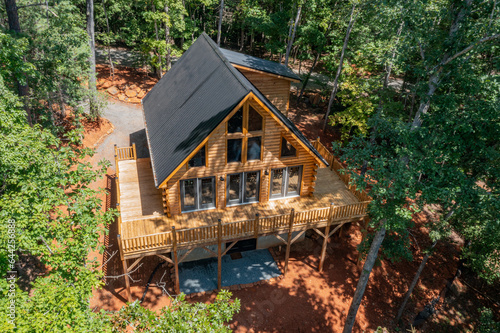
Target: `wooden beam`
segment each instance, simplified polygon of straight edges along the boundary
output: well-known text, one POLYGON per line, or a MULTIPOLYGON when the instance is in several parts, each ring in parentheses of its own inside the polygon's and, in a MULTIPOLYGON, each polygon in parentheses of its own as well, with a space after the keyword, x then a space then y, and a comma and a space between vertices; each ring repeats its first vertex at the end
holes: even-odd
MULTIPOLYGON (((254 236, 256 240, 256 247, 257 249, 257 244, 259 236, 259 213, 257 213, 255 214, 254 227, 254 236)), ((261 173, 261 179, 259 180, 262 180, 262 177, 263 173, 261 173)))
POLYGON ((292 244, 300 238, 306 231, 307 230, 303 230, 301 231, 292 239, 291 244, 292 244))
POLYGON ((292 242, 292 232, 293 224, 294 220, 295 210, 292 208, 289 219, 289 228, 288 232, 287 245, 285 259, 284 271, 283 275, 287 275, 286 274, 288 266, 289 257, 291 244, 292 242))
POLYGON ((217 285, 219 290, 221 290, 221 266, 222 264, 221 260, 222 248, 221 249, 222 243, 222 230, 221 219, 218 219, 218 244, 218 255, 217 253, 218 259, 218 280, 217 285))
POLYGON ((189 249, 188 249, 186 253, 178 260, 178 263, 184 262, 182 261, 195 249, 194 247, 189 249))
POLYGON ((173 260, 161 254, 156 254, 156 256, 165 261, 169 263, 174 264, 173 260))
POLYGON ((279 240, 285 244, 287 244, 287 241, 284 239, 278 234, 274 234, 275 237, 279 240))
POLYGON ((348 222, 343 222, 345 223, 339 224, 339 225, 335 227, 335 229, 331 231, 328 235, 328 239, 331 236, 340 228, 346 223, 348 222))
POLYGON ((127 273, 133 269, 146 255, 144 255, 135 260, 133 264, 129 267, 128 266, 128 270, 127 273))
POLYGON ((217 253, 216 253, 205 246, 202 246, 200 247, 209 253, 213 255, 211 256, 217 256, 217 253))
POLYGON ((239 241, 235 241, 231 243, 229 247, 228 246, 222 254, 221 257, 227 254, 227 252, 239 241))
POLYGON ((128 302, 132 302, 132 298, 130 288, 130 283, 128 274, 128 270, 127 266, 126 259, 123 259, 122 262, 124 274, 125 282, 126 287, 127 295, 128 302))
POLYGON ((175 280, 175 290, 176 294, 180 294, 180 289, 179 276, 178 265, 177 244, 177 239, 176 233, 175 226, 172 226, 173 249, 174 262, 175 280))
POLYGON ((327 237, 325 235, 325 234, 316 228, 313 228, 313 230, 323 238, 327 237))

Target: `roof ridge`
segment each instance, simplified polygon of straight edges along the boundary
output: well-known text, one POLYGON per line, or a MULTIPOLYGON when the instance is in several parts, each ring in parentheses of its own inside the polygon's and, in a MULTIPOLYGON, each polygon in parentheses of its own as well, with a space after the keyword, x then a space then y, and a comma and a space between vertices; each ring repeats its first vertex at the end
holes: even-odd
POLYGON ((229 69, 231 73, 245 89, 252 90, 251 87, 247 86, 240 78, 238 74, 234 71, 238 71, 234 67, 229 61, 222 53, 220 49, 210 37, 204 32, 199 36, 203 36, 208 43, 215 52, 223 62, 225 66, 229 69))

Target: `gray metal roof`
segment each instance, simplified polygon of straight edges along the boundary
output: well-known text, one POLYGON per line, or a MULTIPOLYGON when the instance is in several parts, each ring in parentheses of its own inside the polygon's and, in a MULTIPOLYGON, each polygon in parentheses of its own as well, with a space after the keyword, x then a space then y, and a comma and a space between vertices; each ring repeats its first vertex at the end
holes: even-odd
POLYGON ((301 80, 299 76, 294 73, 291 69, 279 63, 272 61, 262 59, 248 55, 244 54, 221 48, 220 47, 221 52, 227 59, 230 63, 265 72, 278 75, 296 80, 301 80))
POLYGON ((329 165, 290 120, 286 117, 237 70, 232 66, 209 36, 203 33, 170 70, 153 88, 142 101, 148 142, 156 187, 160 185, 202 142, 224 119, 248 93, 253 92, 324 164, 329 165))

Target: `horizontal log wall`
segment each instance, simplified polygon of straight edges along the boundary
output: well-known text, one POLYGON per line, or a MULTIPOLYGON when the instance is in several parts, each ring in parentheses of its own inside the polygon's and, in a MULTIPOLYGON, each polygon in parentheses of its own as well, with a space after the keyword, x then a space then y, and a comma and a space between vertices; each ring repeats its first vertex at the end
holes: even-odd
POLYGON ((262 141, 262 160, 243 163, 226 163, 226 129, 223 125, 210 136, 207 145, 207 167, 188 168, 184 164, 167 183, 167 190, 164 194, 169 196, 163 202, 168 202, 170 215, 181 214, 180 193, 179 181, 185 179, 216 176, 216 186, 217 190, 216 199, 217 208, 222 209, 226 207, 226 182, 227 174, 252 171, 260 171, 260 202, 267 202, 269 198, 269 192, 271 169, 289 166, 303 165, 301 184, 301 195, 311 195, 314 191, 317 162, 310 152, 304 149, 291 135, 287 134, 285 129, 255 101, 250 101, 251 105, 264 117, 264 131, 262 141), (280 158, 281 139, 283 135, 297 150, 297 157, 280 158), (266 169, 270 175, 265 175, 266 169), (219 177, 225 178, 222 182, 219 177))
POLYGON ((237 69, 264 95, 276 108, 286 115, 288 114, 289 97, 291 84, 291 81, 281 78, 274 77, 266 74, 253 71, 249 71, 241 68, 237 69))

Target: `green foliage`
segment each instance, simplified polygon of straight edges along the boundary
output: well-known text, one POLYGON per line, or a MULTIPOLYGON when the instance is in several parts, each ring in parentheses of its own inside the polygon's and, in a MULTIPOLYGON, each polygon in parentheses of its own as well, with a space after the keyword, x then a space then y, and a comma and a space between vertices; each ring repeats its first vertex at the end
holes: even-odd
POLYGON ((238 299, 230 300, 232 294, 226 290, 222 290, 217 296, 213 303, 190 303, 186 302, 184 293, 175 298, 171 298, 172 305, 162 308, 159 315, 152 311, 143 307, 136 301, 123 308, 119 311, 111 314, 109 321, 112 325, 113 332, 120 332, 125 331, 126 327, 130 325, 134 326, 137 332, 191 332, 195 333, 202 332, 228 332, 232 331, 224 324, 232 319, 233 315, 240 311, 240 303, 238 299))
POLYGON ((492 310, 488 308, 482 308, 480 317, 479 322, 479 327, 478 332, 481 333, 498 333, 500 330, 500 322, 495 321, 495 319, 492 310))

